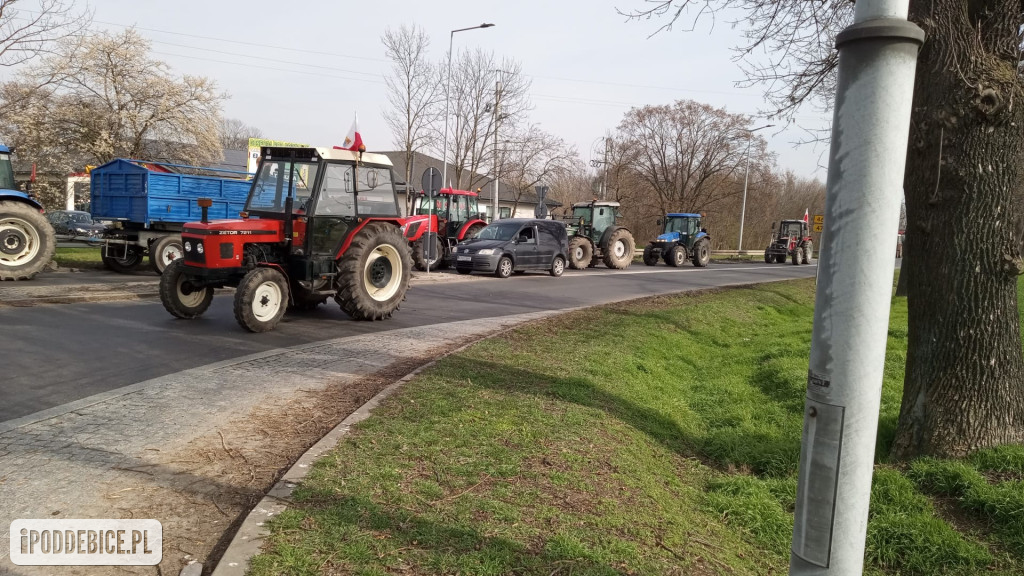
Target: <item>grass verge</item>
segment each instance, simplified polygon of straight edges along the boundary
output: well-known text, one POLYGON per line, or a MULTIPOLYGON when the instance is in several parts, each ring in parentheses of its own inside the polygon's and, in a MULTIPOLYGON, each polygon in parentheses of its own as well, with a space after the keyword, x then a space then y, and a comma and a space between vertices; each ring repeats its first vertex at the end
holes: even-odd
MULTIPOLYGON (((295 496, 297 502, 272 523, 273 534, 264 553, 253 560, 253 574, 383 573, 436 574, 760 574, 784 571, 788 565, 813 303, 813 282, 795 281, 725 291, 657 298, 574 313, 514 330, 445 359, 406 386, 317 465, 295 496)), ((1020 453, 1007 448, 963 463, 965 480, 942 483, 913 468, 905 472, 880 462, 876 471, 866 554, 868 574, 1019 574, 1024 568, 1020 549, 1007 531, 1015 527, 1020 453)), ((889 335, 878 449, 884 455, 896 425, 906 345, 906 305, 895 301, 889 335)))
POLYGON ((54 260, 60 267, 75 268, 103 268, 101 256, 101 247, 76 247, 74 248, 57 248, 54 256, 54 260))

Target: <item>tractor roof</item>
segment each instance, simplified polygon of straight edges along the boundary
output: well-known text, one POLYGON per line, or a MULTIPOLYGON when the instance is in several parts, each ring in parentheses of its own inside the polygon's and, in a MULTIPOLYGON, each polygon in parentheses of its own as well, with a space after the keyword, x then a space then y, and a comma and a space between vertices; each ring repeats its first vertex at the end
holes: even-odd
MULTIPOLYGON (((443 188, 438 191, 438 195, 452 195, 459 196, 461 195, 475 197, 479 195, 476 192, 449 188, 443 188)), ((422 190, 420 193, 423 194, 422 190)))
POLYGON ((6 146, 2 144, 0 144, 0 153, 9 153, 10 151, 10 149, 6 146))
POLYGON ((578 202, 573 204, 573 208, 586 207, 596 206, 597 207, 604 206, 617 207, 621 206, 619 202, 611 201, 590 201, 586 202, 578 202))
POLYGON ((285 147, 276 146, 272 147, 262 147, 264 155, 266 150, 271 150, 272 156, 284 156, 288 150, 306 151, 306 158, 310 152, 314 153, 320 158, 326 160, 338 160, 389 166, 393 165, 391 161, 386 155, 366 152, 361 155, 356 151, 342 149, 321 147, 285 147))
POLYGON ((668 213, 666 217, 673 218, 700 218, 702 214, 692 213, 668 213))
POLYGON ((783 224, 796 223, 807 223, 803 220, 785 220, 781 221, 783 224))

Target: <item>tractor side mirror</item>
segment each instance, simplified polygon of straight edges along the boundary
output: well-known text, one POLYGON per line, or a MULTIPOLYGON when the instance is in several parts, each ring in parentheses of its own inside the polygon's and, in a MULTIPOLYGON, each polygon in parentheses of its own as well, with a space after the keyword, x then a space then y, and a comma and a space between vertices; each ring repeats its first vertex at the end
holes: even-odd
POLYGON ((657 225, 660 226, 663 224, 663 220, 659 218, 656 222, 657 225))
POLYGON ((776 224, 777 223, 773 222, 771 228, 773 232, 776 228, 776 224))

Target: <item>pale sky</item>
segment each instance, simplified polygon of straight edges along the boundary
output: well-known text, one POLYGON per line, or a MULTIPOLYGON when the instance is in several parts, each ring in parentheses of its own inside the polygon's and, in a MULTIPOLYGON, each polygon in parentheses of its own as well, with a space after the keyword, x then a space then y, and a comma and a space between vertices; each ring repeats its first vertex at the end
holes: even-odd
MULTIPOLYGON (((232 97, 224 105, 224 115, 260 128, 267 138, 321 145, 340 144, 358 112, 360 131, 369 150, 396 149, 382 116, 386 93, 382 77, 388 66, 380 38, 386 27, 417 23, 431 36, 431 55, 438 61, 446 55, 450 30, 491 22, 495 27, 454 34, 454 51, 479 47, 518 60, 533 81, 530 119, 576 146, 585 162, 600 152, 599 138, 617 125, 629 107, 669 103, 683 97, 725 107, 729 112, 753 114, 765 106, 760 89, 735 87, 743 72, 730 58, 739 34, 723 17, 691 33, 678 29, 647 38, 659 25, 654 21, 628 22, 615 11, 643 5, 643 0, 536 0, 334 1, 288 2, 219 0, 160 2, 152 0, 90 0, 96 27, 117 31, 132 25, 153 42, 153 55, 169 64, 175 73, 210 76, 232 97)), ((805 177, 825 178, 826 148, 792 145, 805 135, 800 128, 791 127, 781 132, 776 127, 761 131, 778 157, 778 166, 805 177)), ((831 118, 808 108, 797 116, 797 124, 805 128, 827 128, 831 118)))

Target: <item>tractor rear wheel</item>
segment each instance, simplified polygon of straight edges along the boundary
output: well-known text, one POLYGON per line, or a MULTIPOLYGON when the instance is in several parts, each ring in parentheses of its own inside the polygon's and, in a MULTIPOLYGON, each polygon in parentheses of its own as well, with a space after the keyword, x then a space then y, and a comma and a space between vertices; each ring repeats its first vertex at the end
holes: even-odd
POLYGON ((684 265, 687 259, 686 251, 684 247, 677 245, 669 250, 666 260, 669 265, 675 267, 680 267, 684 265))
POLYGON ((804 257, 804 264, 811 264, 813 261, 813 247, 812 242, 808 241, 805 246, 804 257))
POLYGON ((171 262, 164 271, 160 279, 159 288, 161 301, 165 309, 173 316, 183 319, 193 319, 202 315, 209 307, 213 299, 214 289, 207 287, 195 288, 185 274, 185 262, 181 258, 171 262))
POLYGON ((611 233, 607 244, 602 251, 603 255, 603 260, 606 267, 614 269, 626 269, 632 262, 635 249, 635 242, 629 231, 623 228, 619 228, 611 233))
POLYGON ((463 240, 467 240, 476 237, 479 232, 486 226, 478 223, 471 226, 467 229, 463 237, 463 240))
POLYGON ((708 266, 710 259, 710 249, 709 242, 705 239, 697 241, 693 249, 692 265, 696 267, 704 267, 708 266))
POLYGON ((241 326, 252 332, 264 332, 272 330, 280 321, 284 314, 289 300, 289 292, 288 283, 281 272, 273 268, 261 267, 248 271, 236 290, 234 301, 234 316, 241 326))
POLYGON ((430 270, 432 271, 442 267, 446 262, 442 243, 439 236, 434 236, 435 248, 434 258, 429 258, 426 249, 426 241, 427 237, 425 234, 421 239, 415 242, 412 249, 413 253, 413 260, 418 270, 423 271, 430 270))
POLYGON ((764 260, 766 264, 771 264, 774 260, 774 256, 771 255, 767 249, 766 250, 764 254, 764 260))
POLYGON ((778 263, 785 263, 786 259, 786 255, 784 254, 779 254, 775 256, 775 262, 778 263))
POLYGON ((149 258, 150 265, 158 274, 162 274, 168 265, 176 259, 182 258, 184 253, 183 248, 183 243, 180 235, 171 235, 160 238, 151 244, 149 258))
POLYGON ((397 227, 389 224, 380 223, 368 225, 353 238, 349 247, 338 263, 337 291, 335 297, 343 311, 356 320, 379 320, 389 318, 405 298, 411 274, 412 260, 407 243, 397 227))
POLYGON ((643 258, 643 262, 648 266, 656 266, 659 258, 654 252, 655 248, 653 244, 649 244, 644 248, 643 258))
POLYGON ((569 263, 571 268, 578 270, 586 269, 591 263, 594 253, 594 247, 588 238, 576 236, 569 242, 569 263))
POLYGON ((29 280, 38 274, 52 259, 57 245, 53 227, 45 217, 41 215, 38 209, 20 202, 0 202, 0 281, 13 280, 29 280))

